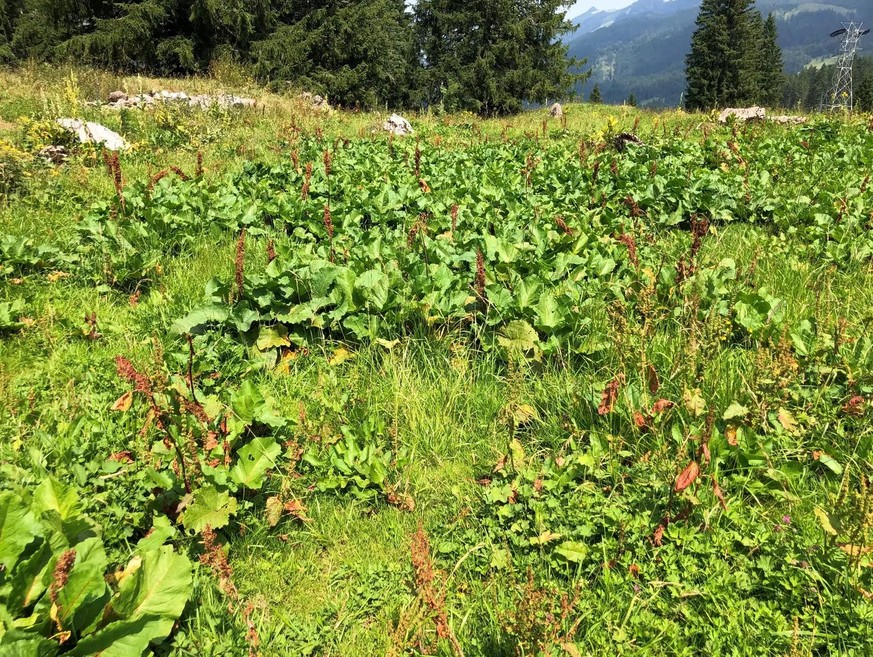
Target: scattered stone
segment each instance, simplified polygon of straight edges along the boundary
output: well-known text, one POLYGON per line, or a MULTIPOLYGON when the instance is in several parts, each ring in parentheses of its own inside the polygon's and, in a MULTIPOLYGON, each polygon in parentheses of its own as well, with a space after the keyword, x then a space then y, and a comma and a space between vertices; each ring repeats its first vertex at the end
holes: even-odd
POLYGON ((43 148, 38 152, 38 155, 47 161, 57 165, 63 164, 66 160, 68 156, 66 148, 62 146, 51 145, 43 148))
POLYGON ((780 124, 803 124, 807 123, 807 117, 800 116, 779 115, 775 116, 768 117, 770 121, 780 124))
POLYGON ((410 123, 403 117, 395 113, 390 116, 383 124, 383 130, 398 136, 404 136, 415 133, 410 123))
POLYGON ((186 104, 192 107, 204 109, 215 106, 225 109, 234 108, 248 108, 256 106, 257 102, 255 99, 242 97, 229 94, 223 94, 216 96, 204 94, 191 96, 184 92, 176 92, 163 90, 147 94, 142 94, 130 96, 120 91, 112 92, 109 96, 105 107, 118 110, 135 108, 146 109, 152 107, 157 103, 173 103, 186 104))
POLYGON ((613 142, 614 148, 620 152, 625 152, 628 143, 633 143, 642 146, 646 145, 641 139, 635 135, 630 133, 620 133, 614 137, 613 142))
POLYGON ((723 124, 728 122, 729 118, 733 117, 737 120, 743 122, 762 120, 766 118, 766 112, 765 108, 756 106, 745 108, 726 108, 719 114, 718 121, 723 124))
POLYGON ((331 108, 326 97, 316 94, 314 95, 309 92, 304 92, 299 95, 299 98, 310 106, 313 110, 329 111, 331 108))
POLYGON ((554 118, 559 118, 563 116, 563 109, 560 103, 555 102, 551 107, 549 111, 549 115, 554 118))
POLYGON ((129 145, 120 135, 105 127, 99 124, 71 118, 60 118, 56 120, 57 124, 70 132, 75 134, 80 143, 94 143, 101 144, 108 149, 114 151, 127 149, 129 145))

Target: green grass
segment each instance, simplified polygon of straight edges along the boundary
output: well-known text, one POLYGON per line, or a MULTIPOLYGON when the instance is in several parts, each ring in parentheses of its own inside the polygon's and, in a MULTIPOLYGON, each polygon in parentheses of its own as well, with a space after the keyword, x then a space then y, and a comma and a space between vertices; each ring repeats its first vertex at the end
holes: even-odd
MULTIPOLYGON (((560 351, 541 360, 515 359, 458 329, 412 327, 393 345, 313 341, 282 370, 264 367, 253 349, 216 330, 198 343, 198 358, 211 358, 224 375, 208 391, 227 396, 246 380, 257 385, 275 413, 293 423, 293 440, 321 446, 374 418, 384 422, 389 449, 406 451, 406 464, 390 472, 392 489, 414 499, 414 510, 344 492, 314 491, 321 472, 287 460, 260 491, 239 491, 240 513, 223 533, 240 601, 228 601, 207 567, 197 568, 191 601, 174 635, 156 650, 159 655, 247 655, 245 608, 259 638, 256 654, 392 655, 455 652, 447 639, 436 642, 436 625, 417 584, 409 545, 419 526, 427 532, 448 623, 467 655, 869 654, 871 567, 869 556, 853 562, 822 527, 814 508, 836 515, 840 486, 861 489, 871 475, 869 324, 873 318, 873 270, 868 259, 848 256, 839 262, 769 224, 721 223, 704 241, 697 266, 704 271, 731 257, 751 281, 742 290, 766 290, 783 301, 785 332, 766 338, 727 336, 724 317, 693 318, 694 294, 680 303, 656 301, 649 316, 638 297, 622 306, 598 300, 578 311, 591 318, 581 355, 560 351), (695 457, 704 432, 710 431, 715 465, 686 493, 671 492, 678 472, 695 457), (790 332, 805 318, 841 343, 804 358, 792 346, 790 332), (592 551, 576 566, 554 555, 558 539, 528 540, 558 527, 592 551), (308 522, 286 516, 273 528, 267 523, 264 500, 271 494, 304 502, 308 522), (663 398, 677 405, 640 431, 632 414, 663 398), (603 388, 619 371, 625 375, 613 414, 598 414, 603 388), (585 475, 565 483, 557 458, 578 463, 585 475), (839 410, 853 394, 865 399, 860 418, 839 410), (747 406, 748 415, 732 422, 722 415, 735 401, 747 406), (664 514, 673 514, 661 548, 653 539, 664 514), (724 511, 710 489, 716 473, 728 500, 724 511), (707 408, 698 414, 684 399, 697 388, 707 408), (536 416, 510 422, 512 412, 526 404, 536 416), (650 389, 646 365, 655 367, 661 387, 650 389), (735 425, 742 427, 736 450, 725 441, 735 425), (354 352, 346 363, 331 361, 340 347, 354 352), (798 428, 787 428, 777 413, 787 410, 798 428), (518 501, 499 498, 503 485, 518 501), (818 452, 840 464, 831 470, 818 452)), ((131 543, 150 526, 154 498, 137 465, 116 475, 103 467, 109 454, 128 449, 144 463, 155 435, 139 436, 146 410, 139 402, 125 414, 109 408, 130 387, 115 375, 114 357, 121 354, 155 377, 184 373, 188 347, 169 326, 201 303, 210 278, 233 279, 237 234, 197 235, 181 254, 161 258, 161 273, 134 303, 125 292, 75 275, 57 278, 47 271, 0 279, 0 302, 25 299, 27 327, 0 334, 0 478, 3 487, 32 486, 49 473, 83 490, 88 513, 100 521, 112 560, 125 562, 131 543), (89 340, 84 316, 95 312, 100 339, 89 340)), ((293 98, 272 96, 246 85, 233 87, 265 99, 257 113, 101 116, 112 127, 127 125, 137 148, 122 159, 127 182, 141 181, 172 163, 190 172, 201 149, 209 182, 240 171, 247 161, 288 164, 290 126, 361 142, 381 123, 378 114, 313 114, 293 98)), ((83 152, 57 170, 27 159, 25 190, 0 201, 0 235, 24 235, 40 243, 66 243, 92 203, 112 200, 113 185, 97 155, 83 152)), ((133 92, 157 87, 211 92, 228 88, 222 80, 161 81, 41 68, 1 72, 0 122, 16 124, 0 136, 27 154, 37 147, 20 115, 39 121, 74 110, 96 119, 99 110, 79 106, 119 86, 133 92)), ((569 136, 547 136, 542 143, 567 150, 638 122, 639 133, 656 137, 666 126, 691 142, 702 139, 707 117, 574 105, 567 108, 569 136)), ((541 131, 543 111, 499 121, 453 116, 420 116, 414 122, 427 141, 438 135, 449 149, 464 149, 474 126, 496 144, 507 125, 510 139, 541 131)), ((667 229, 653 232, 653 251, 680 255, 689 248, 687 232, 667 229)), ((247 243, 247 272, 263 271, 267 236, 253 235, 247 243)), ((178 546, 196 557, 201 541, 191 533, 178 546)), ((869 527, 853 539, 869 548, 869 527)))

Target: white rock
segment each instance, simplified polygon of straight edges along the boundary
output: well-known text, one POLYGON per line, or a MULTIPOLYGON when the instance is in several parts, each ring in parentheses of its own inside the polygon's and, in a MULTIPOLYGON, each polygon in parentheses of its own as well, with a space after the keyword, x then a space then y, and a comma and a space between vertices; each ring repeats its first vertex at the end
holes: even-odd
POLYGON ((768 117, 768 120, 780 124, 805 124, 807 121, 807 117, 800 116, 780 115, 768 117))
POLYGON ((383 130, 399 136, 403 136, 413 134, 414 130, 408 120, 397 114, 393 114, 383 123, 383 130))
POLYGON ((563 109, 560 103, 555 102, 550 108, 549 113, 551 117, 563 117, 563 109))
POLYGON ((719 114, 718 121, 721 123, 727 123, 730 117, 734 117, 739 121, 744 121, 763 120, 766 116, 766 112, 765 108, 756 106, 745 108, 726 108, 719 114))
POLYGON ((241 97, 233 95, 221 95, 214 99, 214 101, 217 105, 223 108, 231 108, 254 107, 256 104, 256 99, 241 97))
POLYGON ((114 151, 127 149, 129 146, 122 136, 107 128, 99 124, 91 122, 83 122, 82 120, 70 118, 59 118, 56 123, 70 132, 75 133, 80 143, 94 143, 101 144, 110 150, 114 151))

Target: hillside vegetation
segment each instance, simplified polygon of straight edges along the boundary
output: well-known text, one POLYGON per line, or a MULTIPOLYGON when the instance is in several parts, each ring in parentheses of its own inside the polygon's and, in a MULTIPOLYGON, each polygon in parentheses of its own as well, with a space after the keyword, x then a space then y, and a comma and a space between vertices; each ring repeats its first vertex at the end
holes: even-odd
POLYGON ((91 70, 32 67, 0 75, 0 475, 0 655, 613 655, 867 655, 873 618, 873 347, 872 116, 812 117, 807 125, 716 125, 708 115, 573 104, 557 119, 542 111, 487 121, 470 114, 408 115, 416 134, 394 138, 381 130, 385 114, 319 111, 293 95, 273 95, 239 77, 170 80, 115 76, 91 70), (241 93, 260 99, 251 110, 166 105, 118 112, 87 104, 116 89, 241 93), (58 115, 96 119, 134 144, 120 155, 72 143, 53 121, 58 115), (37 154, 44 146, 63 142, 71 153, 64 164, 50 164, 37 154))

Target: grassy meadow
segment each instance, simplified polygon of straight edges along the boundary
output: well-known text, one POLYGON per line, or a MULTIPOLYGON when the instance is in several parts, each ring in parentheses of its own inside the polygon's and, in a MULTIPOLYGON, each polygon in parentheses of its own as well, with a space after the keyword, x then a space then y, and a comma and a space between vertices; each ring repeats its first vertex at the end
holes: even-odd
POLYGON ((804 125, 718 125, 712 116, 585 104, 566 104, 563 119, 539 110, 503 119, 407 113, 416 135, 391 138, 380 129, 386 114, 314 110, 294 94, 269 95, 233 69, 189 81, 122 77, 92 70, 33 67, 0 72, 0 490, 0 655, 343 655, 873 655, 873 331, 873 116, 813 117, 804 125), (117 88, 132 94, 160 89, 252 95, 256 109, 204 110, 168 105, 117 112, 89 105, 117 88), (43 146, 65 140, 53 118, 82 117, 118 130, 133 146, 116 159, 94 147, 71 145, 68 161, 54 166, 36 155, 43 146), (141 594, 161 554, 177 577, 159 605, 141 594), (100 558, 89 563, 83 540, 102 544, 100 558), (80 579, 89 595, 63 597, 80 579))

